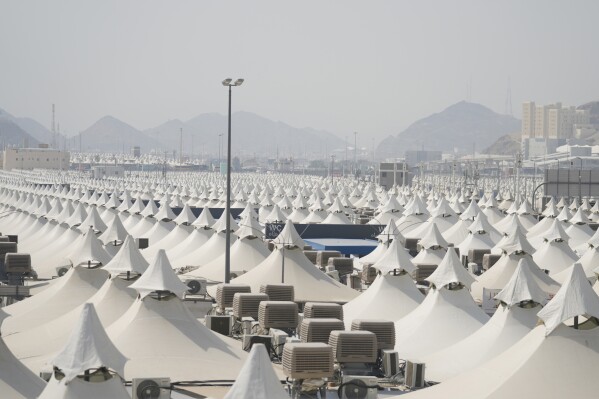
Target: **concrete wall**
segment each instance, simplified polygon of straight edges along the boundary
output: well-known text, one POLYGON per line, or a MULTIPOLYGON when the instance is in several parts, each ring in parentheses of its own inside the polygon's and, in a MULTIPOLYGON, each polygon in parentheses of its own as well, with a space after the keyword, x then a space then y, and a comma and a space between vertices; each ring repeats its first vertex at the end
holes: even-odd
POLYGON ((52 149, 38 149, 23 148, 19 149, 8 149, 3 152, 3 170, 22 169, 26 170, 37 169, 57 169, 68 170, 70 162, 70 154, 69 152, 52 149))

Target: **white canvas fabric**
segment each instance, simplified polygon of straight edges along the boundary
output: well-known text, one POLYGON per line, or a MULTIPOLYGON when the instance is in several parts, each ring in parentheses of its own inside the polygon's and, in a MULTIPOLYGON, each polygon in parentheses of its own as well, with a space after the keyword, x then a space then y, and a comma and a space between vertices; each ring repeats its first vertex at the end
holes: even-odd
POLYGON ((128 235, 117 253, 103 268, 105 270, 110 273, 112 278, 116 278, 119 274, 123 274, 128 272, 132 274, 141 274, 145 272, 149 264, 143 256, 138 248, 137 244, 133 238, 128 235))
POLYGON ((401 273, 397 276, 392 274, 379 274, 367 290, 354 299, 343 305, 344 321, 346 329, 350 330, 352 321, 358 319, 384 319, 393 321, 397 321, 411 312, 423 301, 424 296, 418 289, 414 281, 410 275, 406 273, 401 273), (393 306, 387 306, 384 304, 393 304, 393 306))
POLYGON ((120 375, 124 375, 124 367, 127 359, 118 351, 109 338, 100 321, 93 305, 87 302, 83 307, 79 321, 75 326, 72 334, 64 347, 51 362, 52 366, 56 367, 62 371, 65 376, 66 382, 72 381, 77 375, 82 375, 86 370, 95 369, 102 367, 106 367, 116 372, 120 375))
POLYGON ((446 286, 453 283, 460 283, 469 289, 476 280, 475 277, 464 268, 459 259, 454 248, 449 248, 445 256, 434 272, 425 280, 439 288, 446 286))
POLYGON ((68 382, 63 379, 59 381, 53 376, 38 399, 79 399, 83 398, 88 399, 132 399, 118 376, 114 376, 110 379, 102 382, 88 382, 82 379, 78 378, 68 382))
POLYGON ((507 307, 511 307, 523 301, 533 301, 538 304, 545 305, 548 299, 548 295, 541 288, 536 282, 532 272, 530 263, 525 259, 521 259, 519 262, 514 274, 508 283, 494 298, 504 303, 507 307))
POLYGON ((254 344, 249 355, 233 385, 223 399, 290 399, 288 395, 274 371, 267 352, 263 344, 254 344))
POLYGON ((175 274, 164 250, 160 250, 155 259, 138 280, 131 284, 130 288, 137 290, 142 299, 154 291, 166 291, 171 292, 181 299, 182 299, 188 288, 175 274))
POLYGON ((41 393, 45 386, 45 382, 22 364, 11 352, 0 336, 0 396, 9 399, 24 399, 35 398, 41 393))
POLYGON ((272 242, 279 248, 284 247, 288 249, 297 248, 303 249, 305 242, 301 238, 294 226, 292 221, 288 220, 285 224, 284 228, 279 234, 272 242))
POLYGON ((599 318, 599 298, 594 291, 586 278, 580 264, 576 263, 570 268, 570 275, 566 280, 560 289, 550 302, 539 312, 538 317, 544 322, 546 330, 546 335, 548 335, 560 325, 567 320, 577 316, 591 316, 599 318))
POLYGON ((387 249, 377 261, 372 266, 381 272, 381 273, 386 274, 394 270, 403 270, 411 274, 417 269, 412 262, 411 257, 407 251, 399 241, 400 240, 393 240, 387 249))

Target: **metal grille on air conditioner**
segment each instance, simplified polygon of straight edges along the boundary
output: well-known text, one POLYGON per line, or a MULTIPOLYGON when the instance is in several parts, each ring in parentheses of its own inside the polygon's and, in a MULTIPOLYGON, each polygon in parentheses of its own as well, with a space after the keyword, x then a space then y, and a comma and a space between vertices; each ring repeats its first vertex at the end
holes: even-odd
POLYGON ((328 343, 331 331, 344 329, 344 325, 342 321, 338 319, 332 318, 308 319, 304 318, 300 326, 299 336, 302 342, 315 342, 328 343))
POLYGON ((286 376, 293 379, 301 379, 324 378, 333 376, 333 356, 332 347, 323 343, 289 343, 284 346, 282 361, 283 371, 286 376))
POLYGON ((249 285, 235 284, 222 284, 217 287, 216 300, 217 307, 220 311, 224 311, 224 309, 233 307, 233 298, 236 293, 250 293, 251 289, 249 285))
POLYGON ((294 329, 297 327, 298 319, 298 307, 295 302, 285 301, 262 301, 259 306, 258 317, 260 327, 264 329, 274 328, 285 329, 294 329))
POLYGON ((287 284, 268 284, 260 286, 260 293, 264 293, 268 295, 269 299, 273 301, 294 301, 294 286, 287 284))
POLYGON ((334 303, 312 302, 307 302, 304 307, 304 318, 333 318, 343 320, 343 308, 340 304, 334 303))
POLYGON ((260 302, 269 300, 268 295, 264 294, 240 293, 235 293, 233 300, 233 314, 235 318, 240 319, 244 317, 251 317, 256 320, 258 319, 259 309, 260 302))
POLYGON ((332 346, 335 361, 339 363, 375 363, 377 359, 377 343, 375 334, 368 331, 331 331, 328 343, 332 346))
POLYGON ((382 320, 371 320, 353 320, 350 330, 367 331, 373 332, 377 338, 377 346, 379 350, 388 349, 393 349, 395 345, 395 326, 392 321, 382 320))

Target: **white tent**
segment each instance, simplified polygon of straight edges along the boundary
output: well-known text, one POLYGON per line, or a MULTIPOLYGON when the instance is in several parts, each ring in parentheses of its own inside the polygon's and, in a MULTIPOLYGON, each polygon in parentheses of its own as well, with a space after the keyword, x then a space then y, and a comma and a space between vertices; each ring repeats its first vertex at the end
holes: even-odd
POLYGON ((400 358, 409 360, 422 357, 448 347, 463 339, 478 329, 488 320, 488 316, 475 304, 468 290, 474 279, 461 264, 454 249, 450 249, 437 269, 427 279, 431 285, 429 292, 421 304, 413 311, 395 323, 396 341, 395 349, 398 351, 400 358))
POLYGON ((443 398, 478 399, 535 398, 557 399, 570 398, 594 398, 597 394, 594 382, 599 364, 599 332, 598 328, 584 329, 575 329, 563 323, 575 316, 599 317, 599 298, 591 289, 580 266, 573 266, 571 275, 554 298, 537 314, 545 323, 535 328, 521 340, 500 355, 485 363, 433 387, 397 397, 399 399, 424 399, 443 398))
POLYGON ((248 357, 233 385, 223 399, 289 399, 289 396, 283 388, 279 378, 275 373, 268 354, 263 344, 254 344, 248 357))
POLYGON ((247 355, 239 346, 239 342, 210 331, 195 318, 180 299, 187 288, 176 276, 163 251, 160 251, 156 259, 142 276, 130 287, 138 290, 140 296, 126 313, 106 330, 116 346, 129 360, 125 368, 125 378, 146 377, 152 375, 168 376, 173 380, 192 380, 233 379, 237 376, 247 355))
POLYGON ((24 366, 11 352, 0 336, 0 396, 4 399, 27 399, 37 397, 42 391, 45 385, 44 381, 38 377, 24 366))
POLYGON ((426 364, 426 378, 430 381, 441 382, 460 374, 488 361, 504 351, 520 340, 537 325, 537 313, 547 301, 548 296, 536 283, 528 263, 521 261, 508 284, 496 297, 500 304, 492 318, 482 327, 471 335, 446 349, 424 357, 418 360, 426 364))

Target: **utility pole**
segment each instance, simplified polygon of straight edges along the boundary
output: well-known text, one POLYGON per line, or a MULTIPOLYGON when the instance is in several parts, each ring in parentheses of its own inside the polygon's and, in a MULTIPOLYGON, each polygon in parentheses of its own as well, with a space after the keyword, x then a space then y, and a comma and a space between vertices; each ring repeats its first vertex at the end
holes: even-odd
POLYGON ((52 148, 56 149, 56 130, 55 111, 55 104, 52 104, 52 127, 51 125, 52 131, 52 148))
POLYGON ((357 156, 356 158, 357 152, 357 132, 354 132, 354 170, 353 169, 354 176, 356 175, 357 171, 357 156))
POLYGON ((180 138, 179 155, 179 162, 181 166, 183 163, 182 146, 183 140, 183 128, 180 128, 180 138))

